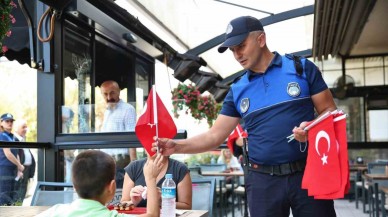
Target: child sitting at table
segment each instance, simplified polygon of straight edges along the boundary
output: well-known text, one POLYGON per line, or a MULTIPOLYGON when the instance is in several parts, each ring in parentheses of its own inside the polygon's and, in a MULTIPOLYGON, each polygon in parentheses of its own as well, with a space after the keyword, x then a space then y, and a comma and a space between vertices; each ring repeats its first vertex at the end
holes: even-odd
MULTIPOLYGON (((123 216, 134 216, 131 215, 119 213, 115 210, 110 210, 104 205, 111 201, 114 196, 116 191, 115 172, 116 172, 114 159, 109 155, 101 151, 95 150, 87 150, 79 154, 74 161, 72 167, 72 177, 73 185, 79 197, 80 198, 69 204, 57 204, 39 215, 39 217, 52 217, 89 216, 91 217, 100 216, 118 217, 123 216)), ((149 198, 147 201, 147 213, 138 216, 150 217, 159 216, 160 209, 159 207, 160 203, 156 183, 156 179, 162 167, 161 155, 158 154, 148 159, 144 167, 144 172, 149 198)))

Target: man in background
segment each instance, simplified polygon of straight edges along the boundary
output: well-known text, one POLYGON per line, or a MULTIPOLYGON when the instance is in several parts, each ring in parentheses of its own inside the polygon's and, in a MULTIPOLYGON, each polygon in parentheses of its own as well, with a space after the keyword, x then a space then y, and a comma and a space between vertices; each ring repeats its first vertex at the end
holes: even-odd
MULTIPOLYGON (((34 177, 36 167, 36 163, 34 157, 31 152, 29 148, 22 148, 24 149, 19 149, 18 153, 20 161, 20 162, 24 167, 25 168, 23 172, 23 178, 19 180, 16 185, 15 189, 18 190, 18 199, 19 201, 23 201, 26 195, 27 190, 29 181, 34 177)), ((26 134, 28 129, 26 120, 20 119, 15 121, 14 126, 15 127, 14 136, 21 142, 26 142, 26 134)))
MULTIPOLYGON (((110 80, 101 83, 101 93, 106 103, 106 109, 104 113, 104 118, 101 130, 101 132, 121 132, 134 130, 136 123, 136 111, 134 107, 120 99, 120 88, 117 82, 110 80)), ((120 175, 124 176, 124 171, 123 169, 129 162, 137 159, 136 148, 117 148, 113 149, 103 149, 101 150, 115 157, 117 164, 118 170, 116 174, 120 180, 120 175)), ((116 179, 118 186, 121 186, 124 177, 122 177, 122 181, 116 179)))

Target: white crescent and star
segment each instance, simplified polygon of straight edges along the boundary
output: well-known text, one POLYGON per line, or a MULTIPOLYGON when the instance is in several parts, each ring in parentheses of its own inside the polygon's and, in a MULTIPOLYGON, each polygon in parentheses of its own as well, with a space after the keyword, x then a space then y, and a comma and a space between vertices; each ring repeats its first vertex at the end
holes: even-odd
MULTIPOLYGON (((322 130, 317 133, 315 141, 315 148, 318 155, 321 156, 320 152, 319 151, 319 140, 322 139, 326 139, 328 144, 328 147, 327 152, 331 151, 330 150, 330 138, 328 134, 324 131, 322 130)), ((329 163, 327 161, 328 156, 324 153, 322 159, 321 157, 322 163, 322 165, 329 163)))

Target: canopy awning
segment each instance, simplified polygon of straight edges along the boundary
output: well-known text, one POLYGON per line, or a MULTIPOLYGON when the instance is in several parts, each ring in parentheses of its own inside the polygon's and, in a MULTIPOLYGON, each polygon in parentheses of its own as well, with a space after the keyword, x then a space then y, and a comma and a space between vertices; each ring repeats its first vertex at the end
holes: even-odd
MULTIPOLYGON (((3 45, 8 47, 8 51, 4 54, 0 52, 0 56, 4 55, 7 59, 11 60, 15 60, 23 64, 27 64, 31 66, 30 43, 29 33, 29 29, 27 21, 23 13, 20 4, 18 7, 12 9, 11 14, 15 17, 16 23, 12 24, 11 31, 11 37, 6 37, 3 41, 3 45)), ((25 1, 25 8, 31 15, 31 11, 33 14, 35 4, 34 1, 25 1)))

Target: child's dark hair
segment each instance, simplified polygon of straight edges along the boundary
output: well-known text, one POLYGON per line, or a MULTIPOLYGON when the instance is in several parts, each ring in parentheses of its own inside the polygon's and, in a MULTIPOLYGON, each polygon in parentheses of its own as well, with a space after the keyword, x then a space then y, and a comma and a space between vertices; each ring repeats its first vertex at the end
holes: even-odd
POLYGON ((72 181, 75 188, 79 197, 86 199, 99 198, 103 192, 105 188, 111 181, 115 179, 115 172, 116 172, 114 159, 109 155, 101 151, 95 150, 87 150, 79 154, 74 161, 72 167, 72 181))

